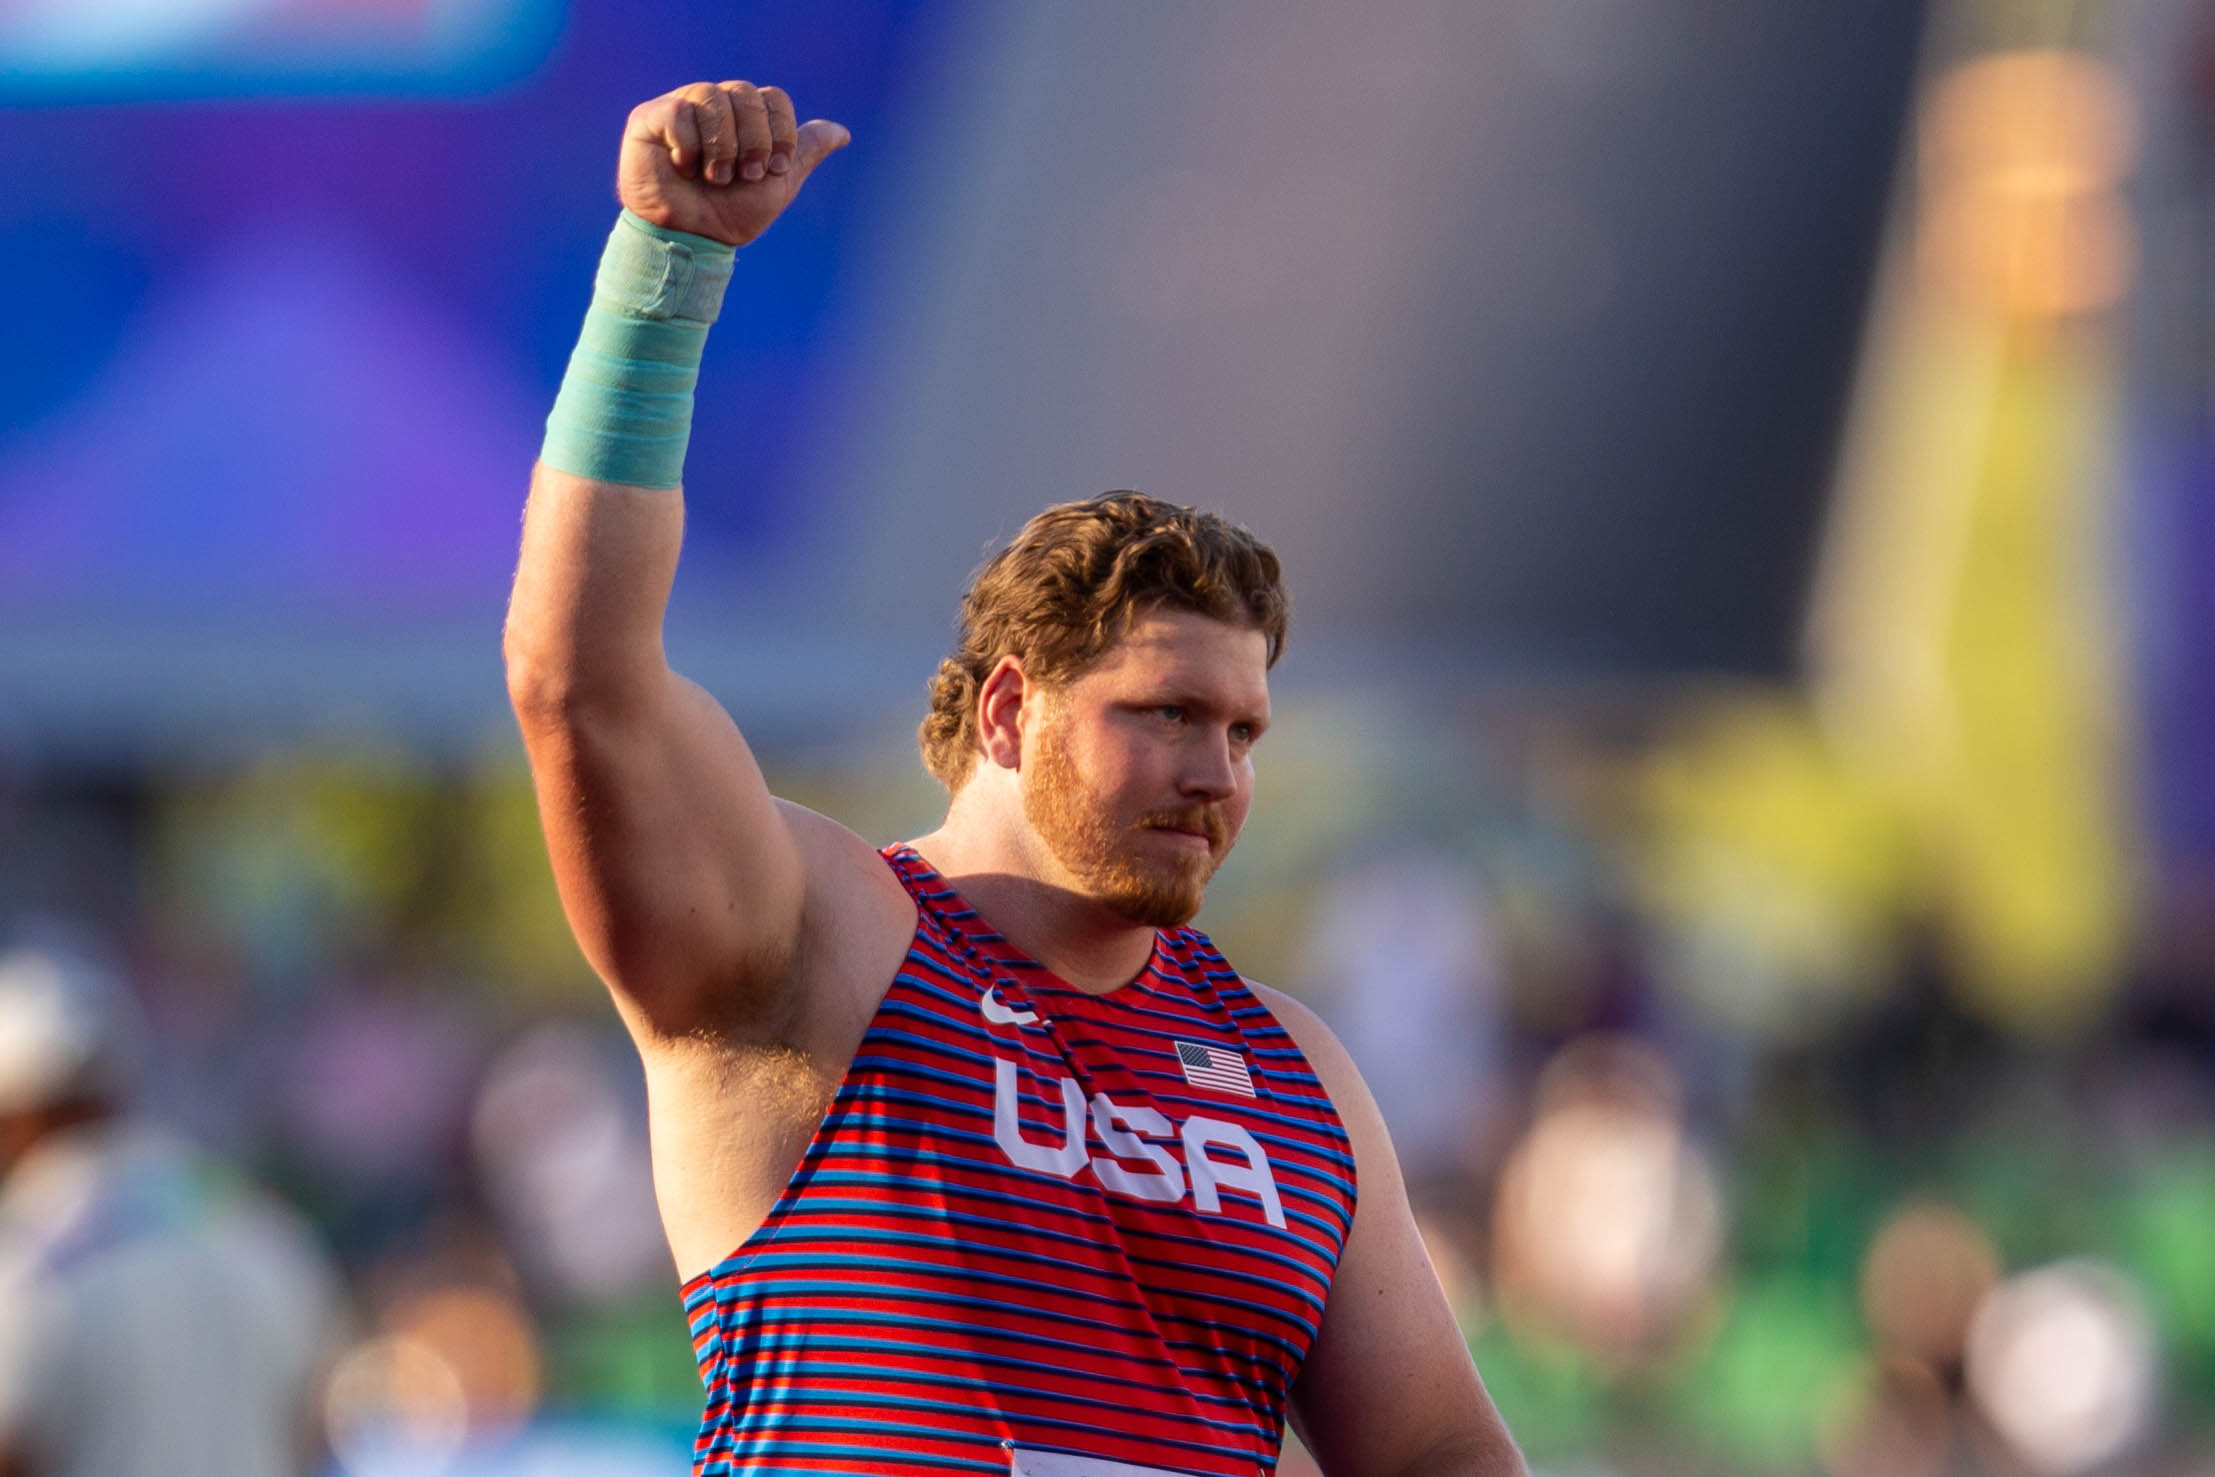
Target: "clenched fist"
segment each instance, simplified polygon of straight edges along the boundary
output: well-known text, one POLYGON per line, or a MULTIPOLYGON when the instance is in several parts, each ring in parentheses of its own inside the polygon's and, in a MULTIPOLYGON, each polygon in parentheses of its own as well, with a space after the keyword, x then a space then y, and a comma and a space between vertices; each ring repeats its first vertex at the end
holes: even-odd
POLYGON ((817 163, 851 139, 844 126, 819 118, 797 126, 790 97, 780 88, 731 81, 687 85, 637 107, 627 122, 618 171, 618 194, 624 206, 653 224, 742 246, 760 235, 790 203, 817 163))

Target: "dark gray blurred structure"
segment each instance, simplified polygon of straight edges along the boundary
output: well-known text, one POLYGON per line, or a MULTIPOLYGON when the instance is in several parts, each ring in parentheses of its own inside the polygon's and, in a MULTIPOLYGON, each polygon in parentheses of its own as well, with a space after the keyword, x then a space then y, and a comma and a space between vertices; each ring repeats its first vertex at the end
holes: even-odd
POLYGON ((946 74, 917 93, 906 200, 886 202, 867 239, 887 241, 879 287, 851 321, 874 346, 879 385, 859 397, 817 504, 851 511, 837 526, 844 589, 885 620, 942 609, 987 535, 1008 532, 1040 504, 1124 484, 1227 509, 1277 542, 1291 565, 1304 667, 1320 648, 1347 669, 1649 675, 1695 670, 1774 675, 1788 670, 1923 26, 1920 0, 1838 6, 1566 0, 1476 6, 1423 0, 1386 6, 1006 8, 946 74))
MULTIPOLYGON (((1126 485, 1229 510, 1282 547, 1299 609, 1290 682, 1787 673, 1926 11, 1924 0, 1785 6, 1762 0, 1396 0, 1293 7, 1143 1, 1103 9, 977 4, 878 15, 903 44, 835 31, 747 45, 745 66, 862 125, 792 219, 754 248, 705 367, 695 434, 694 536, 671 620, 672 654, 766 738, 911 715, 949 634, 956 591, 987 545, 1046 503, 1126 485), (831 54, 895 58, 841 73, 831 54)), ((623 106, 740 42, 739 15, 704 17, 684 59, 576 44, 541 76, 466 113, 292 112, 341 166, 327 195, 251 195, 193 242, 148 264, 143 307, 111 311, 122 347, 48 428, 16 435, 18 512, 67 554, 0 579, 0 756, 108 770, 366 729, 465 754, 505 728, 496 629, 537 416, 552 394, 521 370, 541 329, 567 347, 603 224, 600 162, 623 106), (479 254, 528 259, 487 303, 484 263, 404 268, 468 168, 420 180, 422 218, 361 220, 353 202, 453 146, 549 125, 549 198, 517 193, 479 254)), ((201 155, 258 159, 267 113, 217 105, 171 119, 201 155)), ((33 159, 129 123, 95 109, 10 120, 0 144, 33 159)), ((616 11, 579 3, 579 36, 615 35, 616 11)))

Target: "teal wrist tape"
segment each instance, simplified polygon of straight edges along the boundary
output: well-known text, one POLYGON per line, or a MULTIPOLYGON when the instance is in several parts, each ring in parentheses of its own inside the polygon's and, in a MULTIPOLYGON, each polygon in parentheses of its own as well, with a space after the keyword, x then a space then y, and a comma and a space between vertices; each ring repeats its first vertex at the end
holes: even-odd
POLYGON ((708 330, 717 315, 734 266, 735 249, 712 239, 656 227, 626 209, 612 230, 596 278, 594 295, 548 423, 539 460, 549 466, 595 480, 660 489, 678 487, 690 429, 695 385, 708 330))

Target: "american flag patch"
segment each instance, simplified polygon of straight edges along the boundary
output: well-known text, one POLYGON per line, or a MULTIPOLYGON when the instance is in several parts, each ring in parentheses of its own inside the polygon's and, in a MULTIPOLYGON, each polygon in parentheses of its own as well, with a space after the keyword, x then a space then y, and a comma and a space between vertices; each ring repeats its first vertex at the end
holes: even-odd
POLYGON ((1200 1043, 1177 1039, 1175 1046, 1186 1081, 1192 1085, 1252 1097, 1258 1096, 1242 1054, 1200 1043))

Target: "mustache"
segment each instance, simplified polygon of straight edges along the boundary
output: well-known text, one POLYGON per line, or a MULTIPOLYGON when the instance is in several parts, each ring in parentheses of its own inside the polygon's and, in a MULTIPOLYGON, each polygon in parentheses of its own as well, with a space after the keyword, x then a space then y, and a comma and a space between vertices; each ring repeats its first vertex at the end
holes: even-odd
POLYGON ((1229 836, 1227 823, 1219 811, 1207 804, 1151 811, 1140 818, 1137 826, 1142 829, 1167 829, 1204 834, 1212 847, 1219 849, 1227 843, 1229 836))

